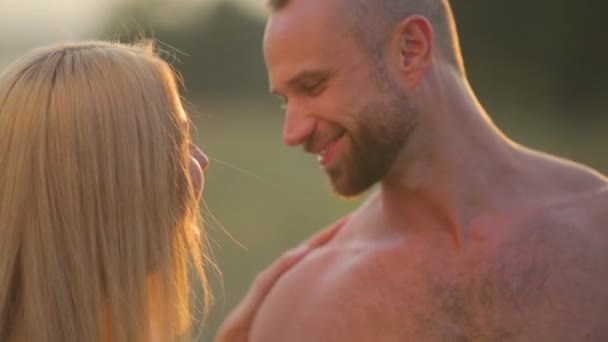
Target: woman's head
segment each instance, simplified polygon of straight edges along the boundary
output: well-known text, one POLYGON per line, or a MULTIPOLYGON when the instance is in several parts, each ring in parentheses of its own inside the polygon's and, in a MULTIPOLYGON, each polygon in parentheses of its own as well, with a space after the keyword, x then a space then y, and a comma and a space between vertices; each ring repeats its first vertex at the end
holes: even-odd
POLYGON ((197 154, 190 139, 188 118, 182 107, 174 75, 170 67, 155 54, 150 44, 131 46, 100 42, 58 45, 33 51, 8 68, 0 77, 0 240, 0 340, 55 341, 144 341, 153 337, 165 341, 185 332, 189 326, 188 283, 189 265, 195 265, 202 281, 205 304, 209 298, 202 266, 208 256, 203 232, 197 232, 198 204, 206 159, 197 154))

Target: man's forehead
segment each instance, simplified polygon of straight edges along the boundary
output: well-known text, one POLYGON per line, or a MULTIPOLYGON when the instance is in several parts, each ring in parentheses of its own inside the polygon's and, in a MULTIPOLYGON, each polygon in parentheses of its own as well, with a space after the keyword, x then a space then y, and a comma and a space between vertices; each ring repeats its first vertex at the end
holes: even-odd
POLYGON ((336 6, 338 4, 342 4, 351 0, 283 0, 281 6, 274 6, 273 14, 291 10, 294 9, 297 11, 303 11, 309 9, 320 11, 321 10, 326 10, 336 6))
POLYGON ((335 30, 327 29, 322 22, 318 22, 311 20, 302 25, 298 25, 297 22, 278 22, 270 23, 265 36, 264 43, 264 52, 267 63, 269 67, 287 63, 307 64, 309 61, 319 59, 330 59, 337 56, 339 51, 343 51, 346 46, 347 41, 335 30))
POLYGON ((267 31, 281 31, 288 28, 291 30, 298 28, 305 28, 311 26, 319 27, 320 26, 329 29, 334 29, 340 22, 343 17, 340 12, 344 12, 339 4, 344 0, 291 0, 288 5, 281 9, 272 13, 267 26, 267 31))
POLYGON ((293 3, 271 15, 268 21, 264 37, 264 51, 267 56, 270 52, 285 54, 287 49, 320 48, 330 42, 334 45, 350 34, 350 28, 345 25, 343 16, 337 15, 336 2, 344 0, 294 0, 293 3))
POLYGON ((349 30, 335 20, 341 19, 336 14, 337 8, 336 3, 344 0, 291 0, 294 1, 284 8, 271 15, 268 22, 264 39, 264 52, 270 78, 271 89, 282 88, 298 75, 308 71, 323 71, 332 70, 345 53, 352 49, 352 40, 348 39, 349 30))

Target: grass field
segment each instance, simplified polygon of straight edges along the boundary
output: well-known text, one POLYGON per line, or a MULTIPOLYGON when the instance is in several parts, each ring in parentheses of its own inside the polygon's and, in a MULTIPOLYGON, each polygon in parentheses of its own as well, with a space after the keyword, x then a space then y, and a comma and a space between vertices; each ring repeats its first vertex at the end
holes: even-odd
MULTIPOLYGON (((214 281, 216 301, 212 314, 199 340, 210 341, 221 320, 243 295, 256 274, 280 254, 314 232, 357 206, 362 200, 344 202, 331 195, 326 178, 317 165, 316 160, 298 149, 284 147, 281 141, 282 121, 283 117, 277 103, 271 101, 255 101, 243 99, 224 100, 198 100, 193 118, 197 127, 197 141, 211 159, 211 165, 206 175, 205 208, 206 227, 211 238, 217 261, 223 273, 223 281, 214 281)), ((528 106, 526 110, 510 106, 488 105, 487 109, 492 113, 499 126, 510 136, 521 143, 588 164, 604 172, 608 171, 608 160, 605 156, 608 148, 608 137, 605 133, 608 122, 562 122, 546 107, 528 106)))

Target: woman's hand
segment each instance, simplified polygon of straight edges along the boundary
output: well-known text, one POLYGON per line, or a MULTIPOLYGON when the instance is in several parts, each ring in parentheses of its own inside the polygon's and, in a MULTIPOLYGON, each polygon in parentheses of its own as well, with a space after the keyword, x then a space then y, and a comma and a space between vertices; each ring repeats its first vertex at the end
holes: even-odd
POLYGON ((249 342, 249 338, 253 322, 258 310, 266 297, 278 280, 288 271, 301 260, 311 251, 329 242, 346 222, 346 217, 335 224, 317 234, 296 248, 289 251, 284 254, 275 261, 265 270, 258 275, 244 298, 241 302, 227 317, 220 328, 216 337, 216 342, 249 342))

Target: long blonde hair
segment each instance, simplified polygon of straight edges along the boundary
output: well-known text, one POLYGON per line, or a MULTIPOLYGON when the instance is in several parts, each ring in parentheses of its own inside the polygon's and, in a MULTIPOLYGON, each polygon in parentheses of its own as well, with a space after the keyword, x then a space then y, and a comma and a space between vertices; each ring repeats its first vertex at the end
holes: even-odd
POLYGON ((190 125, 181 103, 173 70, 154 51, 152 44, 125 45, 103 42, 61 44, 33 51, 8 68, 0 77, 0 341, 53 341, 122 342, 186 340, 191 323, 189 274, 195 270, 202 285, 203 306, 207 309, 210 298, 203 266, 210 260, 204 233, 199 230, 198 197, 189 172, 190 154, 190 125))

